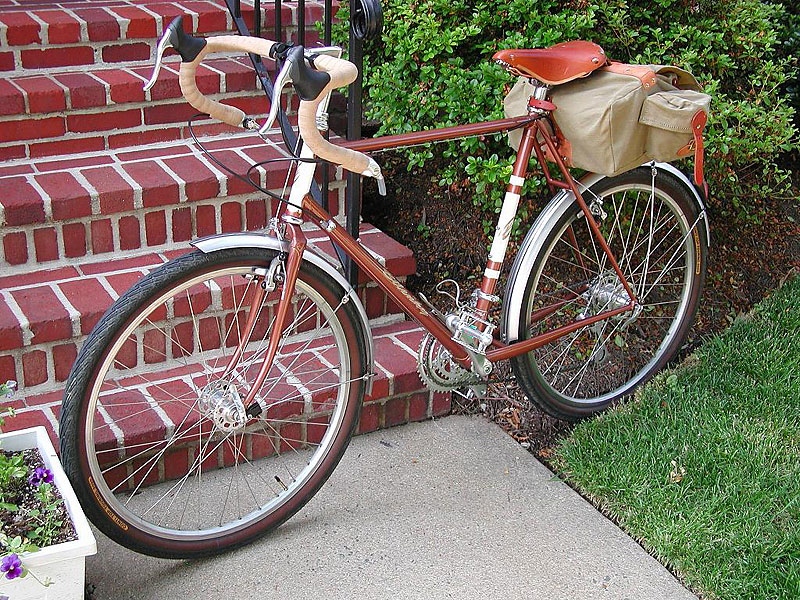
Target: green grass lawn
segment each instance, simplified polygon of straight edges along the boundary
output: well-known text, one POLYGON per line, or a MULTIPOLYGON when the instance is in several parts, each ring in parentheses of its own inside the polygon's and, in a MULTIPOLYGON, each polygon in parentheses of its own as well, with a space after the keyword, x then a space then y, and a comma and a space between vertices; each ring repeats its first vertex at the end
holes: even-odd
POLYGON ((638 394, 636 400, 579 425, 557 450, 554 464, 576 487, 702 597, 725 599, 800 599, 800 277, 796 278, 723 333, 711 340, 675 370, 661 374, 638 394))

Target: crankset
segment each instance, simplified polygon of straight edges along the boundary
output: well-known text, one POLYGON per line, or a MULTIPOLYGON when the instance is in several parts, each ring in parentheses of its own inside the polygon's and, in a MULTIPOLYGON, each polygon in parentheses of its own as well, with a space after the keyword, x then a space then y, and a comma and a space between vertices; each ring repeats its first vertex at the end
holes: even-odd
POLYGON ((418 352, 418 360, 417 371, 423 383, 430 389, 434 391, 449 391, 466 386, 480 383, 478 376, 464 368, 454 361, 450 352, 435 339, 429 332, 422 339, 418 352))

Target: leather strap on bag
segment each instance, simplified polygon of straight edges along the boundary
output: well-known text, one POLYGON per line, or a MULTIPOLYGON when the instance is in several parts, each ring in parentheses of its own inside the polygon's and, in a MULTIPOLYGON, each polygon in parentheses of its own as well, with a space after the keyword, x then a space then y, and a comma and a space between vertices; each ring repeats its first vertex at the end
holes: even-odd
POLYGON ((705 112, 701 110, 696 113, 692 118, 691 122, 694 141, 694 180, 696 184, 704 190, 706 197, 708 197, 708 186, 704 179, 704 160, 703 131, 707 122, 707 116, 705 112))
POLYGON ((637 78, 641 81, 643 88, 648 89, 656 84, 656 73, 647 66, 625 64, 620 62, 610 61, 608 65, 604 66, 599 70, 607 71, 612 73, 632 76, 637 78))

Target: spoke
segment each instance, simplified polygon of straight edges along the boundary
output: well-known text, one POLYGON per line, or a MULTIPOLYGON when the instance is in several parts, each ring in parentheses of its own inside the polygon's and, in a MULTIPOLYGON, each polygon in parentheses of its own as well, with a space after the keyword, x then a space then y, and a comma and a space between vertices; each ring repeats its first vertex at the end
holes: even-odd
MULTIPOLYGON (((313 392, 318 392, 343 386, 346 384, 359 380, 364 379, 364 376, 359 376, 361 377, 352 378, 348 380, 327 385, 314 389, 313 392)), ((292 401, 303 397, 303 394, 298 394, 293 396, 289 396, 282 398, 277 402, 276 402, 268 406, 274 406, 279 403, 292 401)))
MULTIPOLYGON (((611 198, 613 208, 614 206, 615 218, 614 222, 612 225, 612 233, 614 230, 614 225, 619 233, 619 238, 623 248, 623 253, 618 263, 621 270, 625 269, 626 265, 626 258, 628 254, 628 250, 627 239, 625 239, 620 222, 620 216, 624 203, 625 198, 624 194, 623 197, 618 208, 613 196, 611 198)), ((631 275, 630 270, 627 271, 628 279, 631 280, 631 275)), ((630 234, 630 228, 629 230, 629 236, 630 234)))
MULTIPOLYGON (((190 476, 190 472, 188 472, 155 501, 150 507, 143 512, 141 516, 145 516, 166 497, 170 495, 172 491, 178 488, 177 492, 173 495, 172 499, 165 512, 165 516, 177 498, 179 493, 183 486, 190 476)), ((163 522, 163 516, 162 519, 159 523, 163 522)), ((188 501, 188 495, 187 497, 187 503, 188 501)))
MULTIPOLYGON (((235 291, 236 287, 234 281, 233 274, 229 278, 231 285, 231 295, 233 302, 233 317, 230 324, 225 332, 224 337, 221 337, 221 347, 226 348, 228 338, 235 324, 237 328, 237 340, 239 336, 238 324, 239 326, 238 313, 244 300, 246 293, 249 288, 251 281, 249 281, 246 289, 238 303, 236 301, 235 291)), ((221 322, 220 324, 220 332, 221 330, 221 322)))
MULTIPOLYGON (((234 469, 231 474, 231 475, 222 509, 220 513, 218 525, 220 527, 222 526, 222 522, 228 502, 233 483, 235 473, 234 469)), ((236 435, 235 437, 235 432, 231 432, 235 443, 236 435)), ((230 444, 230 440, 226 437, 226 441, 230 444)))
MULTIPOLYGON (((236 454, 236 467, 238 470, 239 462, 239 457, 255 471, 257 476, 263 481, 255 466, 247 459, 246 455, 241 452, 240 448, 235 445, 231 445, 232 449, 236 454)), ((239 471, 239 475, 242 479, 247 487, 253 499, 255 509, 258 509, 261 505, 252 489, 247 477, 244 475, 243 471, 239 471)), ((239 513, 241 519, 241 507, 239 507, 239 513)))
MULTIPOLYGON (((298 326, 306 321, 309 317, 305 316, 309 309, 313 309, 315 305, 310 302, 310 306, 302 311, 298 311, 296 317, 284 329, 284 333, 281 339, 285 342, 292 328, 298 326)), ((266 336, 256 353, 249 357, 246 363, 239 363, 245 366, 244 371, 248 370, 262 354, 265 354, 268 348, 268 344, 266 336)), ((271 333, 274 322, 274 317, 271 322, 267 333, 271 333)), ((316 338, 311 336, 305 346, 307 348, 310 343, 316 338)), ((269 395, 271 388, 264 393, 264 395, 269 395)), ((281 379, 276 377, 276 383, 281 379)), ((275 355, 277 359, 278 354, 275 355)))
POLYGON ((589 240, 591 242, 595 257, 595 264, 601 265, 601 263, 596 244, 594 234, 588 221, 588 217, 583 213, 583 221, 585 224, 588 231, 589 240))
MULTIPOLYGON (((679 229, 679 223, 675 222, 669 230, 664 234, 661 237, 654 247, 649 252, 654 252, 660 248, 662 244, 668 241, 670 235, 674 230, 679 229)), ((632 271, 634 275, 638 274, 639 269, 643 267, 646 263, 647 257, 640 259, 640 261, 632 271)), ((671 250, 675 243, 674 241, 668 248, 665 253, 671 250)), ((641 243, 644 244, 644 241, 641 243)))
MULTIPOLYGON (((133 389, 138 391, 139 388, 148 387, 154 387, 159 391, 170 397, 174 400, 178 401, 184 398, 184 395, 178 397, 161 387, 161 383, 165 383, 169 381, 157 382, 150 381, 144 378, 144 376, 138 373, 134 373, 128 376, 131 377, 138 377, 144 382, 141 384, 124 387, 120 384, 118 379, 106 380, 105 384, 113 384, 118 389, 124 392, 128 392, 133 389)), ((106 396, 115 392, 107 390, 104 392, 101 391, 100 396, 106 396)), ((196 389, 192 389, 186 394, 196 393, 196 389)), ((123 404, 115 404, 112 406, 119 406, 123 404)))
POLYGON ((561 308, 563 308, 579 300, 584 299, 582 294, 569 288, 572 287, 579 286, 578 287, 586 285, 588 287, 589 281, 583 281, 573 284, 569 287, 565 286, 558 287, 559 283, 554 278, 549 275, 542 273, 540 277, 552 281, 555 285, 559 292, 564 291, 571 293, 573 297, 570 301, 565 303, 564 298, 552 293, 537 291, 536 298, 549 298, 557 302, 564 302, 564 303, 561 308))
MULTIPOLYGON (((633 230, 639 203, 640 194, 637 193, 633 210, 630 216, 630 223, 627 235, 624 244, 624 252, 620 262, 620 266, 627 263, 629 267, 631 262, 625 260, 629 255, 629 249, 631 247, 629 244, 631 234, 633 230)), ((624 203, 627 196, 627 191, 624 191, 620 207, 624 203)), ((629 278, 632 278, 633 274, 629 268, 629 278)), ((632 256, 632 250, 629 256, 632 256)), ((634 241, 634 247, 636 242, 634 241)))
MULTIPOLYGON (((275 440, 278 444, 273 443, 273 448, 277 456, 281 456, 280 440, 289 441, 289 439, 282 436, 276 428, 269 422, 263 419, 259 419, 263 433, 266 436, 271 440, 275 440), (266 429, 265 426, 269 428, 274 433, 269 434, 266 429)), ((287 444, 291 449, 295 450, 296 454, 300 455, 301 454, 290 445, 292 444, 287 444)), ((274 419, 271 421, 275 422, 278 421, 274 419)), ((280 490, 276 495, 280 495, 280 490)), ((271 485, 270 488, 272 490, 271 485)))
MULTIPOLYGON (((572 244, 569 240, 564 238, 562 233, 562 235, 557 241, 563 244, 568 248, 571 253, 577 253, 583 258, 590 262, 599 267, 599 263, 588 255, 572 244)), ((575 263, 568 263, 572 264, 582 271, 586 266, 575 263)), ((567 260, 561 259, 564 262, 568 262, 567 260)), ((569 224, 567 229, 573 225, 569 224)), ((577 241, 577 235, 576 238, 577 241)))
MULTIPOLYGON (((575 390, 576 395, 581 386, 589 365, 593 363, 597 351, 593 351, 589 358, 586 362, 582 370, 583 371, 576 385, 575 390)), ((609 341, 619 329, 624 322, 624 320, 620 320, 615 326, 603 342, 598 346, 596 346, 597 349, 606 348, 609 341)), ((606 320, 601 331, 601 336, 609 321, 606 320)), ((607 348, 605 351, 610 352, 607 348)))
MULTIPOLYGON (((551 254, 551 258, 557 261, 571 266, 579 270, 584 271, 588 271, 588 269, 585 269, 578 264, 555 255, 556 254, 551 254)), ((601 271, 596 271, 592 270, 591 273, 597 274, 601 271)))
MULTIPOLYGON (((165 450, 171 445, 178 441, 185 439, 199 422, 177 435, 173 435, 170 439, 161 440, 157 442, 149 442, 150 446, 146 449, 139 452, 133 456, 121 460, 106 468, 100 471, 102 475, 114 469, 131 462, 150 453, 152 451, 157 451, 165 450), (157 446, 162 444, 167 444, 163 449, 157 450, 157 446)), ((111 490, 113 493, 121 484, 126 482, 136 475, 137 472, 143 468, 147 463, 132 473, 123 481, 111 490)), ((128 448, 122 447, 114 450, 114 452, 128 448)))
POLYGON ((651 253, 651 249, 653 237, 653 217, 655 198, 655 171, 654 171, 649 203, 650 205, 650 224, 647 250, 645 258, 645 274, 643 274, 640 287, 639 294, 640 295, 644 292, 644 288, 646 284, 646 273, 649 267, 649 262, 651 253))
POLYGON ((664 305, 678 304, 682 301, 679 299, 677 300, 665 301, 652 303, 648 303, 644 306, 650 307, 664 305))
MULTIPOLYGON (((556 363, 562 360, 566 356, 568 352, 572 347, 577 338, 585 331, 580 329, 573 332, 573 333, 568 345, 565 346, 564 350, 556 357, 555 361, 551 362, 547 369, 541 374, 545 375, 550 372, 550 371, 556 363)), ((562 337, 560 341, 565 340, 562 337)))
MULTIPOLYGON (((265 420, 259 419, 263 424, 270 428, 279 439, 287 442, 292 441, 296 442, 301 445, 309 442, 284 437, 273 427, 271 423, 265 420)), ((287 444, 291 450, 295 452, 299 457, 301 454, 298 449, 291 444, 287 444)), ((276 452, 280 455, 280 448, 276 448, 276 452)), ((313 445, 318 446, 318 443, 313 445)))
MULTIPOLYGON (((245 332, 247 336, 245 340, 240 340, 239 344, 241 345, 243 354, 251 340, 251 337, 255 328, 255 324, 250 332, 245 332)), ((266 297, 265 295, 257 309, 255 320, 256 322, 258 320, 265 305, 264 301, 266 297)), ((241 367, 243 363, 241 361, 241 355, 240 357, 240 361, 237 365, 233 366, 233 371, 241 367)), ((270 322, 270 327, 268 331, 271 331, 272 324, 274 320, 270 322)), ((259 344, 264 345, 263 337, 259 344)), ((245 368, 245 370, 249 367, 249 363, 245 368)), ((253 310, 252 305, 250 310, 253 310)))
POLYGON ((189 289, 186 290, 186 295, 192 319, 193 327, 198 346, 200 353, 199 357, 207 372, 206 385, 210 383, 211 370, 208 364, 203 358, 204 352, 199 327, 196 316, 194 312, 191 298, 189 294, 189 289))
MULTIPOLYGON (((619 212, 617 211, 612 197, 612 204, 615 208, 615 217, 614 221, 611 226, 610 231, 610 235, 606 240, 606 244, 610 251, 615 233, 615 226, 618 222, 619 216, 619 212)), ((603 255, 602 262, 600 266, 600 272, 605 271, 605 267, 608 259, 608 255, 604 250, 603 255)), ((620 271, 622 268, 620 265, 620 271)), ((598 222, 598 226, 600 225, 598 222)))
MULTIPOLYGON (((608 307, 611 301, 609 298, 599 311, 595 314, 599 314, 605 311, 608 307)), ((554 377, 554 381, 557 379, 561 372, 563 366, 563 362, 559 368, 554 377)), ((603 328, 609 322, 607 318, 604 322, 603 328)), ((582 332, 583 331, 587 331, 587 328, 583 328, 582 332)), ((570 348, 571 346, 573 344, 570 344, 570 348)), ((566 391, 566 388, 563 389, 566 391)), ((580 331, 582 330, 577 330, 580 331)))
MULTIPOLYGON (((142 410, 114 420, 114 424, 117 425, 127 420, 138 416, 144 414, 153 410, 152 406, 150 406, 145 400, 142 404, 148 405, 142 410)), ((109 424, 105 424, 97 428, 97 430, 110 426, 109 424)), ((105 409, 112 408, 117 405, 104 405, 105 409)), ((198 410, 196 414, 202 414, 198 410)))
MULTIPOLYGON (((306 351, 315 338, 313 337, 309 337, 308 341, 302 346, 301 350, 297 354, 298 358, 302 353, 306 351)), ((279 379, 263 393, 265 396, 269 396, 269 395, 277 384, 279 379)), ((341 301, 333 311, 333 315, 343 305, 343 301, 341 301)), ((287 327, 285 331, 287 331, 291 328, 287 327)), ((346 294, 343 298, 347 298, 346 294)), ((276 358, 278 356, 276 352, 276 358)))
POLYGON ((268 349, 268 341, 276 319, 273 317, 270 322, 264 337, 259 341, 258 346, 255 351, 244 360, 240 359, 240 362, 234 367, 242 376, 261 356, 265 354, 268 349))
MULTIPOLYGON (((184 352, 184 356, 177 358, 177 360, 181 361, 184 366, 189 367, 189 365, 186 361, 186 357, 191 355, 192 353, 185 349, 181 343, 177 339, 173 339, 172 336, 166 334, 166 332, 160 327, 151 321, 149 317, 145 317, 144 322, 148 323, 159 330, 163 334, 165 338, 165 347, 166 345, 166 341, 170 341, 177 345, 179 349, 184 352)), ((174 360, 176 357, 173 356, 174 360)))
MULTIPOLYGON (((188 479, 188 475, 183 478, 181 478, 180 483, 176 492, 172 495, 172 499, 168 505, 161 519, 159 519, 158 525, 164 526, 164 521, 167 515, 180 494, 183 487, 188 479)), ((161 500, 172 492, 176 488, 174 486, 160 498, 148 510, 152 510, 161 500)), ((187 497, 188 500, 188 494, 187 497)), ((182 517, 181 520, 182 523, 182 517)))
MULTIPOLYGON (((631 258, 639 247, 639 240, 644 224, 647 214, 647 209, 646 206, 643 212, 641 220, 638 227, 636 229, 636 237, 632 245, 632 249, 630 254, 631 258)), ((641 191, 637 189, 637 207, 641 196, 641 191)), ((632 224, 636 221, 633 216, 632 219, 632 224)), ((642 243, 647 242, 644 239, 642 243)), ((634 273, 635 269, 631 272, 634 273)))
MULTIPOLYGON (((199 457, 202 455, 198 455, 195 459, 185 475, 164 494, 152 505, 147 510, 142 513, 142 516, 146 515, 149 511, 153 509, 163 498, 170 494, 170 492, 178 486, 182 488, 184 483, 190 477, 195 465, 199 464, 199 457)), ((170 507, 172 504, 170 502, 170 507)))
MULTIPOLYGON (((679 259, 688 253, 686 250, 679 256, 675 256, 683 245, 681 242, 676 249, 669 261, 668 260, 667 266, 653 283, 644 295, 644 299, 648 295, 663 278, 668 269, 679 259)), ((689 229, 681 241, 682 242, 686 240, 689 236, 698 222, 696 221, 689 229)))
MULTIPOLYGON (((193 425, 184 432, 180 434, 177 433, 181 426, 183 426, 190 413, 187 413, 179 424, 175 429, 172 436, 171 436, 170 440, 162 440, 158 442, 154 442, 151 444, 159 444, 173 440, 177 441, 178 438, 182 438, 186 436, 197 424, 202 421, 199 421, 193 425)), ((137 458, 143 454, 153 449, 152 447, 138 453, 134 456, 119 463, 115 464, 112 468, 119 466, 124 463, 137 458)), ((124 449, 128 449, 124 446, 115 450, 118 451, 124 449)), ((111 469, 110 468, 100 472, 104 473, 111 469)), ((111 490, 112 492, 115 490, 111 490)))

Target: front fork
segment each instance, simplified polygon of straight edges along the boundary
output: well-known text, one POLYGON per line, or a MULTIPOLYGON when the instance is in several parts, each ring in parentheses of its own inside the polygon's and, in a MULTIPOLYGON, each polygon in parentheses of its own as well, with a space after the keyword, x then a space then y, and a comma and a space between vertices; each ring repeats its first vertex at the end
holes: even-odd
POLYGON ((273 324, 271 335, 261 367, 243 403, 247 416, 253 419, 269 407, 257 396, 272 366, 282 337, 290 317, 291 302, 307 242, 305 235, 301 227, 302 221, 293 217, 282 219, 286 225, 284 236, 290 243, 288 254, 276 257, 266 274, 253 274, 257 278, 261 276, 253 296, 244 330, 240 336, 238 345, 225 370, 223 378, 227 377, 235 370, 236 366, 243 355, 261 311, 266 294, 274 288, 275 280, 280 278, 284 281, 273 324), (279 270, 283 270, 282 277, 279 270))

